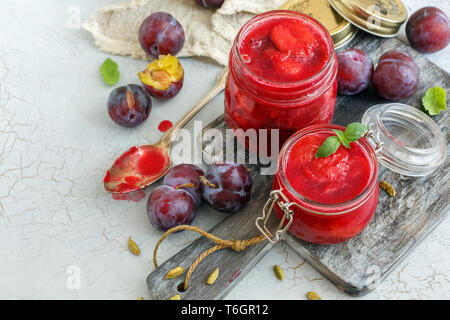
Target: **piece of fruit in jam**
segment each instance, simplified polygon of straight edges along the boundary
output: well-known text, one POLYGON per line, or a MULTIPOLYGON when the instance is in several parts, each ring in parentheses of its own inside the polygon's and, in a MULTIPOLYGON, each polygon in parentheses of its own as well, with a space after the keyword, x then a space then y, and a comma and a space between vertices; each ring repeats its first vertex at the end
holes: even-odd
POLYGON ((298 63, 298 60, 289 53, 285 53, 280 51, 276 49, 269 49, 264 52, 265 57, 270 61, 275 69, 279 72, 283 74, 291 76, 300 77, 303 69, 301 64, 298 63))
POLYGON ((160 56, 160 58, 151 62, 144 71, 137 73, 144 87, 149 93, 153 97, 164 100, 169 99, 177 95, 180 91, 183 85, 184 75, 184 71, 178 59, 175 56, 169 55, 160 56))
POLYGON ((272 28, 270 33, 270 37, 275 46, 282 52, 297 56, 304 58, 308 57, 314 53, 314 47, 316 46, 316 42, 313 36, 310 32, 307 32, 307 28, 302 21, 295 21, 295 23, 291 22, 284 22, 279 24, 272 28))

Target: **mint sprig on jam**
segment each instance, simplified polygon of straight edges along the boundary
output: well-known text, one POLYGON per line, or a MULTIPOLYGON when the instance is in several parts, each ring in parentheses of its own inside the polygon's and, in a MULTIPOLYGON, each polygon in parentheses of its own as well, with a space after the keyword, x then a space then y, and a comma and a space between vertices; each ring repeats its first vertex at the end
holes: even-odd
POLYGON ((358 140, 367 132, 368 128, 364 125, 357 122, 355 122, 348 125, 345 131, 332 129, 337 135, 328 137, 318 149, 315 155, 315 158, 325 158, 335 153, 341 144, 348 149, 350 149, 350 143, 358 140))

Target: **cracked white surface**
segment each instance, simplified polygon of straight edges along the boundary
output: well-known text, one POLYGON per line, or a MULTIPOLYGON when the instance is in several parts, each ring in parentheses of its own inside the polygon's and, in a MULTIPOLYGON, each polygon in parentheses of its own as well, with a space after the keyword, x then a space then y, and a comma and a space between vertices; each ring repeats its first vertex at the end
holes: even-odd
MULTIPOLYGON (((111 89, 103 84, 98 68, 107 56, 97 50, 90 35, 82 30, 66 28, 68 9, 74 2, 66 0, 24 1, 2 0, 0 4, 0 11, 4 13, 0 26, 0 143, 0 298, 7 299, 124 299, 149 298, 145 278, 152 270, 152 249, 161 235, 149 224, 145 209, 145 201, 138 202, 114 201, 103 189, 101 182, 105 171, 115 157, 132 145, 157 141, 160 136, 157 126, 161 120, 169 119, 175 121, 208 91, 221 68, 204 60, 186 58, 181 60, 186 72, 185 85, 179 96, 165 103, 155 101, 150 118, 141 126, 131 130, 117 126, 107 117, 105 101, 111 89), (72 291, 67 286, 67 266, 79 265, 81 273, 81 289, 72 291), (127 240, 130 235, 141 247, 143 255, 136 257, 127 251, 127 240)), ((446 219, 390 275, 376 290, 362 299, 450 299, 450 220, 446 219)), ((341 292, 282 243, 275 247, 228 295, 227 299, 304 299, 306 291, 315 290, 325 299, 352 299, 341 292), (285 268, 286 280, 280 283, 273 275, 272 268, 275 263, 285 268), (271 286, 271 291, 260 290, 271 286)), ((120 67, 121 79, 118 85, 138 83, 136 73, 145 67, 146 62, 124 57, 113 57, 120 67)), ((195 236, 189 233, 182 233, 170 237, 160 250, 159 261, 163 261, 186 246, 195 236)), ((195 225, 208 229, 225 217, 203 206, 198 212, 195 225)), ((207 123, 223 112, 222 94, 196 116, 207 123)), ((91 1, 77 1, 83 20, 98 7, 120 2, 107 0, 91 1)), ((450 1, 405 1, 410 12, 428 4, 435 4, 450 13, 450 1)), ((450 72, 450 47, 428 58, 450 72)))

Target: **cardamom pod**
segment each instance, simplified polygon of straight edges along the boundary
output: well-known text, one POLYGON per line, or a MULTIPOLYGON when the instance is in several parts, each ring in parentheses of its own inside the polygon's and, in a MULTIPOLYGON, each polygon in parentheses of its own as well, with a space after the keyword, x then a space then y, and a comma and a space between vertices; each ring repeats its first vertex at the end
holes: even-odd
POLYGON ((140 255, 141 251, 137 244, 132 240, 131 235, 128 240, 128 247, 130 251, 131 252, 135 255, 140 255))
POLYGON ((181 300, 181 295, 179 294, 173 296, 168 300, 181 300))
POLYGON ((394 187, 390 184, 385 181, 380 181, 379 184, 380 187, 387 192, 390 196, 395 198, 396 193, 394 187))
POLYGON ((273 271, 274 269, 274 272, 277 278, 281 281, 285 280, 284 279, 284 272, 282 268, 278 265, 275 265, 273 271))
POLYGON ((217 279, 219 275, 219 268, 216 268, 209 276, 206 281, 206 282, 208 285, 212 285, 217 279))
POLYGON ((308 293, 307 291, 306 297, 310 300, 322 300, 322 299, 317 293, 313 291, 309 291, 308 293))
POLYGON ((175 278, 179 276, 184 273, 184 268, 183 268, 179 266, 169 271, 165 277, 165 279, 171 279, 175 278))

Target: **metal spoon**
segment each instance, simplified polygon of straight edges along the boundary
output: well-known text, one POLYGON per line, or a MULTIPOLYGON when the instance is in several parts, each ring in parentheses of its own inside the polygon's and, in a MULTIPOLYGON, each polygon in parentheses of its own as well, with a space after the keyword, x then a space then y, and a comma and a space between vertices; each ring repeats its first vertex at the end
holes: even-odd
POLYGON ((172 163, 170 156, 170 148, 178 134, 178 130, 182 128, 210 101, 220 92, 225 88, 226 79, 228 74, 228 68, 225 68, 219 77, 214 87, 180 120, 169 130, 163 135, 159 142, 153 145, 141 145, 132 147, 118 158, 107 172, 104 179, 104 187, 108 192, 123 194, 141 189, 151 184, 163 176, 170 170, 172 163))

